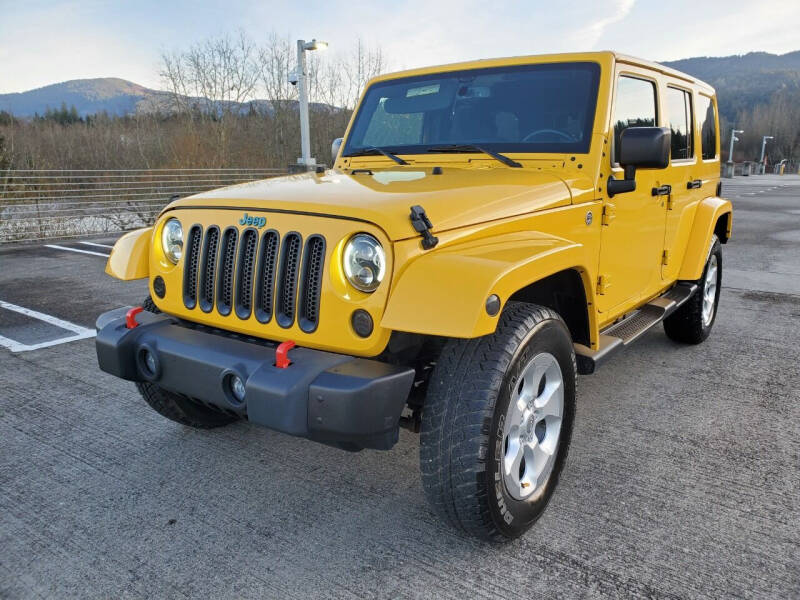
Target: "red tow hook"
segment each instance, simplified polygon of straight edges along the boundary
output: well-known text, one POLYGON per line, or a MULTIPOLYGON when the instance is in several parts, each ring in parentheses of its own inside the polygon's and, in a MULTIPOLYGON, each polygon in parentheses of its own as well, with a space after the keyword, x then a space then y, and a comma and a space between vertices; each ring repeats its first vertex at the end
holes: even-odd
POLYGON ((136 320, 136 315, 140 313, 144 310, 143 307, 135 307, 128 310, 126 314, 126 329, 132 329, 138 326, 139 324, 136 320))
POLYGON ((286 369, 292 362, 288 357, 288 352, 297 345, 293 340, 287 340, 278 345, 275 355, 275 365, 277 368, 286 369))

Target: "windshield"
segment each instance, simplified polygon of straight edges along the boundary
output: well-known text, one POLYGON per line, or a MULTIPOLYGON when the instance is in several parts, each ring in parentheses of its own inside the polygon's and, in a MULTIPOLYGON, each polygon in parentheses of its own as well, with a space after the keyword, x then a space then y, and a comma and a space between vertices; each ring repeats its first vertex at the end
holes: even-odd
POLYGON ((584 153, 589 152, 600 68, 597 63, 575 62, 513 66, 467 70, 390 80, 372 85, 365 95, 343 152, 344 157, 363 154, 378 148, 397 154, 413 154, 442 151, 478 152, 487 149, 495 152, 584 153))

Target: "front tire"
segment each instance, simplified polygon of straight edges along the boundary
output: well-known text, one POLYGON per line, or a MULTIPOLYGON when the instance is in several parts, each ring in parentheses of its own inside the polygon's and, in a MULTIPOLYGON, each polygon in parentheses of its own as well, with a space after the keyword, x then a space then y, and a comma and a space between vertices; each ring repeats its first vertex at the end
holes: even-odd
POLYGON ((701 278, 696 283, 698 288, 694 295, 672 314, 664 320, 664 330, 668 337, 677 342, 688 344, 698 344, 702 342, 709 336, 716 318, 721 289, 722 273, 722 254, 720 241, 717 236, 713 235, 710 252, 701 278))
POLYGON ((186 396, 171 392, 155 384, 148 382, 137 382, 136 386, 141 396, 150 407, 161 415, 171 420, 186 426, 199 429, 210 429, 224 426, 236 421, 237 417, 228 414, 208 407, 186 396))
POLYGON ((519 303, 508 303, 494 334, 468 340, 454 339, 446 345, 434 370, 423 409, 420 456, 423 486, 430 504, 440 517, 473 536, 492 541, 507 541, 525 533, 543 513, 555 489, 568 452, 575 412, 576 378, 575 356, 569 331, 559 316, 549 308, 519 303))
MULTIPOLYGON (((190 427, 201 429, 208 429, 224 426, 236 421, 237 417, 206 406, 186 396, 168 391, 151 382, 137 382, 136 386, 141 396, 150 407, 161 415, 171 420, 190 427)), ((148 312, 161 313, 149 295, 142 304, 143 308, 148 312)))

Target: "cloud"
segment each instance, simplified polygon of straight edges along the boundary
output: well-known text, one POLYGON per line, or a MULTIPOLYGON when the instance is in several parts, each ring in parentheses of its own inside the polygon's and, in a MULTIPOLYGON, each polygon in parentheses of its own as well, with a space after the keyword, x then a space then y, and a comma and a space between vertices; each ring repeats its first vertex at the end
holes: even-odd
POLYGON ((594 48, 598 41, 603 35, 608 27, 625 19, 634 7, 636 0, 615 0, 610 8, 610 14, 601 18, 582 28, 575 33, 574 38, 582 44, 589 48, 594 48))
MULTIPOLYGON (((782 53, 798 49, 799 0, 762 0, 758 5, 749 0, 672 0, 668 4, 630 0, 576 0, 553 4, 552 0, 511 0, 486 4, 485 0, 405 0, 401 2, 377 2, 373 0, 310 0, 304 4, 289 0, 147 0, 111 3, 101 0, 28 0, 14 3, 14 10, 0 12, 0 93, 21 91, 68 79, 115 75, 153 88, 161 85, 158 75, 161 50, 181 49, 210 37, 242 28, 261 44, 272 30, 291 39, 316 37, 332 43, 329 55, 348 54, 359 37, 369 46, 381 48, 391 70, 491 57, 608 49, 657 60, 669 60, 700 55, 721 56, 759 50, 782 53), (664 35, 645 35, 654 25, 663 28, 664 35)), ((0 0, 1 6, 12 1, 0 0)))

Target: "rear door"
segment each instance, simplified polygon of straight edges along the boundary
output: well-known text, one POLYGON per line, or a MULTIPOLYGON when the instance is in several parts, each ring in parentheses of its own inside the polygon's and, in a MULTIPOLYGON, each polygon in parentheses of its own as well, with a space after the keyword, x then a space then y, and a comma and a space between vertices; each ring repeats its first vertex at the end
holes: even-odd
MULTIPOLYGON (((642 297, 656 293, 661 285, 661 262, 664 242, 666 197, 652 196, 652 189, 661 185, 665 170, 640 169, 636 174, 636 191, 617 195, 606 200, 604 223, 609 223, 602 228, 600 260, 600 280, 598 284, 598 309, 602 312, 616 313, 629 311, 642 297)), ((613 144, 610 158, 612 175, 619 180, 625 177, 618 160, 620 135, 627 127, 650 127, 659 125, 658 83, 649 71, 621 64, 618 68, 615 95, 612 111, 613 144)))
POLYGON ((662 267, 663 279, 670 281, 676 278, 681 265, 686 245, 691 229, 697 204, 703 195, 702 169, 698 163, 693 95, 691 89, 670 82, 665 88, 664 94, 665 124, 671 131, 670 169, 666 179, 671 191, 667 197, 666 223, 662 267))

